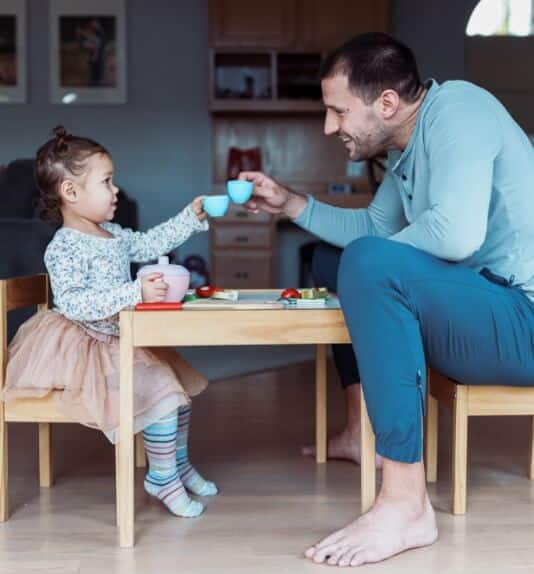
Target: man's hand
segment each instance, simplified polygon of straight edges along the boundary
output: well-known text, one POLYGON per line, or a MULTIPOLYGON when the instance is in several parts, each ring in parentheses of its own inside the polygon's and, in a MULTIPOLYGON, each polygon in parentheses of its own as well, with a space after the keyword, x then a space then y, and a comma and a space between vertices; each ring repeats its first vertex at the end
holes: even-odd
POLYGON ((141 278, 142 294, 142 300, 147 303, 160 302, 164 301, 169 285, 162 280, 163 274, 161 273, 151 273, 141 278))
POLYGON ((257 213, 261 210, 273 214, 279 214, 283 213, 292 219, 296 219, 306 206, 307 202, 306 198, 291 191, 281 185, 261 172, 240 172, 238 179, 250 181, 254 183, 254 190, 252 198, 246 204, 247 209, 252 212, 257 213))
POLYGON ((197 216, 199 220, 200 221, 204 221, 207 217, 207 215, 203 208, 203 206, 204 196, 199 196, 194 199, 191 204, 192 208, 194 212, 197 216))

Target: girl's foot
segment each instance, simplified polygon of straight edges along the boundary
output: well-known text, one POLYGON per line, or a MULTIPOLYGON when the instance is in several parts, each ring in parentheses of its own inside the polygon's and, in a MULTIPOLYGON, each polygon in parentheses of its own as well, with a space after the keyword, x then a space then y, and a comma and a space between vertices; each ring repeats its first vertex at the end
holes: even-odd
POLYGON ((187 490, 198 496, 212 496, 218 494, 218 490, 215 483, 204 479, 191 464, 188 459, 181 461, 177 456, 177 468, 180 478, 187 490))
POLYGON ((191 499, 185 490, 184 486, 177 473, 168 479, 163 481, 158 477, 151 476, 150 471, 146 477, 144 483, 145 491, 152 496, 157 497, 174 515, 182 517, 198 517, 204 510, 204 506, 199 502, 191 499))

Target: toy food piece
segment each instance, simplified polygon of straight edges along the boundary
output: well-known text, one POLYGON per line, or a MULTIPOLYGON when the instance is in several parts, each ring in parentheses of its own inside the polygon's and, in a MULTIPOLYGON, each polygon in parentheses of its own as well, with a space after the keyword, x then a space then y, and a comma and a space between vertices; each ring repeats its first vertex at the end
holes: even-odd
POLYGON ((302 299, 310 300, 317 299, 328 299, 328 290, 323 287, 321 288, 311 288, 301 289, 300 292, 302 299))
POLYGON ((301 294, 298 289, 292 288, 288 288, 283 291, 280 296, 281 299, 299 299, 301 298, 301 294))
POLYGON ((213 295, 216 290, 215 286, 207 285, 197 288, 195 291, 196 296, 200 298, 209 298, 213 295))
POLYGON ((239 291, 230 289, 215 289, 212 295, 211 299, 220 299, 224 300, 237 301, 239 296, 239 291))

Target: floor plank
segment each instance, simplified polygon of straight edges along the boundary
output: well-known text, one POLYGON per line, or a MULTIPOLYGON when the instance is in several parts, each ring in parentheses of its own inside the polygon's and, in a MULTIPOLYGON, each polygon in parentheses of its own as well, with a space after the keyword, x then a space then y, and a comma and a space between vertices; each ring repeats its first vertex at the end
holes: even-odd
MULTIPOLYGON (((312 459, 299 457, 299 447, 314 438, 313 364, 304 364, 217 382, 194 402, 191 455, 201 472, 218 483, 222 494, 208 502, 206 514, 197 519, 176 519, 142 491, 142 469, 136 474, 136 548, 132 551, 118 549, 115 525, 113 463, 113 450, 100 433, 74 425, 54 428, 56 483, 52 489, 39 491, 37 468, 37 429, 29 425, 13 425, 10 429, 10 490, 11 519, 0 527, 0 573, 102 574, 164 572, 261 574, 318 572, 320 568, 302 559, 301 553, 308 545, 354 518, 359 510, 359 467, 337 460, 318 467, 312 459)), ((429 488, 432 501, 438 511, 440 539, 433 547, 403 554, 385 563, 366 567, 366 571, 396 573, 525 573, 534 569, 534 484, 527 479, 529 418, 484 418, 470 422, 468 513, 464 518, 449 515, 450 495, 449 487, 450 415, 442 411, 440 430, 439 480, 429 488)), ((329 425, 332 430, 342 425, 343 398, 330 371, 329 398, 329 425)))

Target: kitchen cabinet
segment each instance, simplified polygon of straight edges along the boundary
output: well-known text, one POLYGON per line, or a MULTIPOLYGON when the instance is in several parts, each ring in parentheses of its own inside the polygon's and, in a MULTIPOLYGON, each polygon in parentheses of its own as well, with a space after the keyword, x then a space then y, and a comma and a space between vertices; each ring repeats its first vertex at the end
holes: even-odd
POLYGON ((364 32, 388 32, 390 28, 390 12, 389 8, 390 0, 296 0, 296 23, 294 47, 299 50, 329 52, 353 36, 364 32))
POLYGON ((210 0, 209 6, 210 12, 210 39, 213 47, 247 47, 286 48, 293 44, 294 40, 295 12, 295 0, 271 0, 267 2, 260 2, 248 0, 210 0))
POLYGON ((209 0, 211 48, 269 48, 283 50, 326 52, 331 50, 352 36, 363 32, 380 31, 387 32, 390 28, 390 0, 271 0, 267 2, 256 2, 248 0, 209 0))

